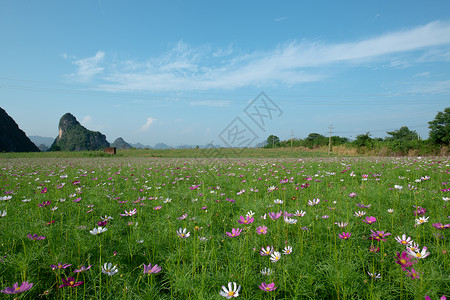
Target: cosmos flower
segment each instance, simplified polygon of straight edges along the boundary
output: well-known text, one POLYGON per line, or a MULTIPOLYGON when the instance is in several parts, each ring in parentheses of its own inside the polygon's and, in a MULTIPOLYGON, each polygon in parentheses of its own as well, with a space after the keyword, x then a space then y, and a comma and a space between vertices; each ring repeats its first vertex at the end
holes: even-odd
POLYGON ((305 211, 301 211, 297 210, 294 214, 294 216, 299 217, 303 217, 307 214, 306 213, 305 211))
POLYGON ((377 220, 375 217, 372 216, 368 217, 367 217, 362 221, 368 224, 372 224, 376 222, 377 220))
POLYGON ((36 234, 32 235, 30 234, 26 235, 31 239, 35 241, 38 240, 42 240, 46 238, 45 236, 39 236, 36 234))
POLYGON ((342 239, 349 239, 351 235, 351 233, 349 233, 343 232, 342 234, 338 234, 339 238, 342 239))
POLYGON ((281 256, 281 253, 277 251, 276 251, 272 253, 270 259, 272 263, 274 263, 280 260, 281 256))
POLYGON ((183 214, 182 216, 178 217, 179 220, 183 220, 187 218, 188 214, 183 214))
POLYGON ((267 232, 267 227, 263 225, 256 228, 256 233, 260 235, 261 234, 266 234, 267 232))
POLYGON ((298 220, 293 218, 284 217, 284 221, 288 224, 293 224, 297 223, 298 220))
POLYGON ((404 233, 401 237, 399 236, 395 237, 395 239, 399 244, 404 245, 409 245, 413 243, 413 239, 412 241, 411 237, 407 237, 404 233))
POLYGON ((222 296, 228 298, 226 299, 230 299, 234 297, 238 297, 239 296, 239 292, 241 288, 241 285, 237 285, 236 282, 229 282, 228 284, 228 288, 224 286, 222 286, 222 290, 218 293, 222 296))
POLYGON ((273 271, 269 268, 265 268, 260 271, 262 275, 269 276, 271 275, 273 271))
POLYGON ((231 237, 236 237, 240 235, 242 231, 242 229, 240 228, 234 229, 236 228, 232 228, 232 232, 230 233, 231 232, 226 232, 226 234, 227 236, 233 238, 231 237))
POLYGON ((293 250, 291 246, 286 246, 283 250, 283 254, 288 255, 292 253, 292 249, 293 250))
POLYGON ((252 218, 255 214, 254 212, 250 210, 250 211, 247 212, 246 217, 248 217, 252 218))
POLYGON ((354 213, 354 216, 358 217, 362 217, 367 213, 365 211, 358 211, 354 213))
POLYGON ((82 266, 78 269, 76 269, 72 272, 77 273, 78 273, 86 271, 90 269, 92 265, 90 265, 87 267, 85 267, 84 265, 82 266))
POLYGON ((5 209, 4 211, 0 211, 0 217, 5 217, 7 215, 7 211, 5 209))
POLYGON ((102 273, 106 274, 110 276, 114 275, 114 274, 118 273, 118 270, 116 265, 113 266, 112 263, 105 263, 102 267, 102 273))
POLYGON ((272 220, 275 220, 281 217, 283 213, 281 212, 283 211, 278 211, 280 212, 269 212, 268 215, 272 220))
POLYGON ((252 217, 247 216, 247 217, 244 218, 243 216, 240 216, 238 222, 238 223, 243 224, 250 224, 254 222, 254 218, 252 217))
POLYGON ((320 199, 316 198, 318 199, 314 198, 313 200, 308 200, 308 204, 309 206, 313 206, 318 204, 320 203, 320 199))
POLYGON ((144 269, 143 273, 146 274, 150 274, 154 273, 155 274, 160 272, 161 271, 161 267, 159 267, 156 263, 152 268, 151 262, 148 266, 144 264, 144 269))
POLYGON ((283 201, 279 199, 275 199, 274 202, 276 204, 283 204, 283 201))
POLYGON ((17 281, 14 285, 13 283, 13 287, 7 287, 3 290, 1 290, 2 293, 9 294, 16 294, 24 292, 32 288, 33 284, 26 281, 25 281, 19 286, 17 281))
POLYGON ((370 276, 375 279, 381 279, 381 274, 379 274, 367 272, 369 276, 370 276))
POLYGON ((274 250, 273 246, 267 246, 266 248, 262 247, 261 246, 260 255, 262 256, 266 256, 271 255, 274 251, 274 250))
POLYGON ((414 251, 408 250, 408 254, 412 256, 413 257, 420 259, 427 257, 430 253, 431 252, 427 252, 427 247, 424 246, 422 249, 422 251, 419 251, 419 249, 416 251, 414 251))
POLYGON ((75 278, 74 277, 70 277, 66 279, 62 278, 63 284, 59 286, 59 288, 66 287, 76 287, 84 283, 83 281, 76 282, 75 278))
POLYGON ((136 214, 137 210, 135 207, 135 209, 128 211, 126 209, 124 214, 120 214, 120 216, 134 216, 132 215, 136 214))
POLYGON ((422 223, 428 222, 429 217, 427 217, 421 216, 423 217, 419 217, 418 219, 415 219, 416 226, 419 225, 424 224, 422 223))
POLYGON ((52 270, 64 269, 72 265, 70 264, 65 264, 59 263, 56 265, 51 265, 49 266, 53 269, 52 270))
POLYGON ((437 229, 443 229, 450 228, 450 224, 445 224, 445 225, 439 222, 440 223, 434 223, 431 225, 437 229))
POLYGON ((97 228, 92 229, 94 230, 90 230, 90 233, 93 235, 98 235, 108 230, 107 228, 99 227, 97 228))
POLYGON ((334 224, 341 228, 345 228, 348 224, 347 222, 335 222, 334 224))
POLYGON ((188 238, 190 236, 190 232, 187 232, 187 228, 179 228, 177 231, 177 235, 181 238, 188 238))
POLYGON ((415 260, 413 261, 411 256, 407 254, 409 253, 405 251, 404 251, 401 253, 396 252, 396 256, 397 260, 394 262, 401 266, 402 270, 406 270, 406 268, 411 267, 414 263, 418 262, 415 260))
POLYGON ((264 281, 259 287, 260 289, 266 292, 272 291, 276 289, 278 288, 276 286, 275 288, 275 283, 266 284, 264 281))
POLYGON ((410 269, 412 270, 408 270, 407 268, 406 272, 407 272, 406 276, 410 277, 414 280, 415 279, 419 279, 420 277, 419 278, 419 273, 413 268, 410 269))

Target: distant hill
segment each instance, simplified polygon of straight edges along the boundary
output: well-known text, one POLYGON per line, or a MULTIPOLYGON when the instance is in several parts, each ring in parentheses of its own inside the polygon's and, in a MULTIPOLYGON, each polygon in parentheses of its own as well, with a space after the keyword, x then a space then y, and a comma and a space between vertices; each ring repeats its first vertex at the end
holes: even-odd
POLYGON ((97 131, 91 131, 82 126, 72 114, 67 113, 61 117, 59 124, 59 133, 50 148, 51 151, 72 151, 95 150, 101 150, 109 146, 106 136, 97 131))
POLYGON ((171 147, 166 144, 163 143, 159 143, 157 144, 152 148, 155 149, 172 149, 172 147, 171 147))
POLYGON ((55 139, 50 137, 34 136, 29 136, 29 138, 35 145, 39 147, 40 145, 44 145, 50 148, 54 140, 55 139))
POLYGON ((15 121, 8 115, 4 109, 0 108, 0 152, 40 152, 39 148, 34 144, 31 141, 26 135, 19 127, 15 121))
POLYGON ((118 137, 112 144, 111 142, 111 147, 116 147, 118 149, 130 149, 132 146, 126 142, 124 141, 122 137, 118 137))
POLYGON ((144 145, 140 143, 131 143, 130 145, 135 148, 148 149, 153 149, 152 147, 148 145, 144 145))

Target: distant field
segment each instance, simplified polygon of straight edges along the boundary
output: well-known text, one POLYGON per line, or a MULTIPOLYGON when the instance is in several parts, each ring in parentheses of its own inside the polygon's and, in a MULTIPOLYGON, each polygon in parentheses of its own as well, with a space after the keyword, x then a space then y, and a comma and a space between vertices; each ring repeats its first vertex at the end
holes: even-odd
MULTIPOLYGON (((222 148, 216 149, 179 149, 157 150, 152 149, 148 150, 141 149, 131 150, 117 150, 116 156, 125 157, 144 157, 167 158, 291 158, 314 157, 329 157, 328 153, 315 150, 310 150, 306 148, 298 148, 258 149, 250 148, 244 149, 222 148)), ((112 156, 101 151, 81 151, 77 152, 51 152, 29 153, 0 153, 0 158, 38 158, 53 157, 57 158, 76 157, 107 157, 112 156)), ((330 156, 337 156, 335 153, 330 156)))

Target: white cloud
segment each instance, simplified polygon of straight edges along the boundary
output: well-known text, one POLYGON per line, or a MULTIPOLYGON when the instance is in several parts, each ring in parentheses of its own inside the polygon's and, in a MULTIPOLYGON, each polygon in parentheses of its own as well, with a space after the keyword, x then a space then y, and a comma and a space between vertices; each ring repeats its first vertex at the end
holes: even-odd
MULTIPOLYGON (((440 57, 449 52, 450 38, 450 24, 438 21, 406 30, 398 31, 356 41, 331 44, 320 42, 296 41, 278 46, 270 51, 258 51, 243 54, 230 48, 220 51, 207 46, 192 48, 184 42, 179 42, 173 49, 162 55, 143 62, 128 60, 121 62, 116 60, 109 69, 98 66, 105 56, 100 50, 94 57, 79 60, 74 62, 78 67, 77 75, 82 78, 91 78, 97 74, 102 73, 103 84, 97 86, 98 89, 108 91, 186 91, 220 89, 233 89, 252 86, 272 86, 277 85, 290 86, 308 82, 319 81, 331 75, 323 69, 330 66, 363 65, 373 62, 381 63, 388 67, 407 67, 420 61, 423 57, 412 58, 411 54, 424 55, 424 53, 439 49, 440 57)), ((439 55, 432 58, 438 59, 439 55)))
POLYGON ((145 131, 149 129, 149 127, 157 120, 154 118, 150 117, 146 119, 146 123, 142 126, 141 125, 140 131, 145 131))
POLYGON ((98 65, 103 61, 105 54, 103 51, 98 51, 95 56, 76 60, 72 63, 77 66, 77 72, 69 75, 69 76, 80 81, 87 81, 91 79, 96 75, 103 72, 104 68, 98 65))
POLYGON ((201 106, 218 107, 226 107, 230 106, 230 101, 222 100, 205 100, 201 101, 191 101, 189 104, 193 106, 201 106))
POLYGON ((87 127, 92 124, 92 117, 88 115, 86 116, 82 119, 80 123, 85 127, 87 127))

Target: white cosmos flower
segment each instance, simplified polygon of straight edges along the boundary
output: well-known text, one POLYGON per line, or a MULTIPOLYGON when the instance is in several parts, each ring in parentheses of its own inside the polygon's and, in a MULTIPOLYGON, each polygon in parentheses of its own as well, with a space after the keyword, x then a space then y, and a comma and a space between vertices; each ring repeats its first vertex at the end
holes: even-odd
POLYGON ((116 265, 113 266, 112 263, 105 263, 103 267, 102 265, 102 273, 106 274, 110 276, 114 275, 114 274, 118 273, 118 270, 116 265))
POLYGON ((5 217, 7 215, 7 211, 6 210, 4 211, 0 211, 0 217, 5 217))
POLYGON ((228 298, 226 299, 230 299, 234 297, 238 297, 239 296, 239 292, 241 288, 241 285, 237 285, 236 282, 229 282, 228 284, 228 288, 224 286, 222 286, 222 290, 218 293, 222 296, 228 298))
POLYGON ((423 216, 417 219, 415 219, 416 225, 420 225, 426 222, 428 222, 429 217, 425 217, 423 216))
POLYGON ((102 233, 108 230, 107 228, 99 227, 97 228, 92 229, 94 230, 90 230, 90 233, 93 235, 97 235, 102 233))
POLYGON ((270 276, 272 274, 272 270, 269 268, 265 268, 260 271, 262 275, 270 276))
POLYGON ((272 253, 270 259, 272 263, 274 263, 278 261, 278 259, 279 261, 281 257, 281 253, 277 251, 276 251, 272 253))
POLYGON ((283 254, 288 255, 292 253, 292 249, 293 250, 291 246, 286 246, 283 250, 283 254))

